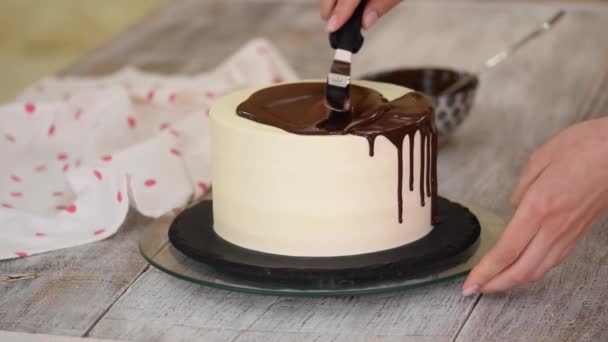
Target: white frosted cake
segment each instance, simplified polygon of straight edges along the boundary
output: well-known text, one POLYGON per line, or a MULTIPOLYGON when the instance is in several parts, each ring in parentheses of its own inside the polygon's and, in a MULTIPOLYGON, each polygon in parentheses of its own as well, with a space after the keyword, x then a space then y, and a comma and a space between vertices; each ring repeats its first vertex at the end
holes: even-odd
POLYGON ((432 229, 433 208, 436 197, 436 135, 433 123, 433 110, 430 101, 421 95, 399 86, 372 82, 356 82, 360 87, 352 88, 353 117, 342 124, 319 124, 317 113, 323 112, 323 84, 302 82, 261 89, 248 89, 231 94, 219 100, 211 110, 214 230, 220 237, 238 246, 265 253, 293 256, 322 257, 354 255, 381 251, 405 245, 427 235, 432 229))

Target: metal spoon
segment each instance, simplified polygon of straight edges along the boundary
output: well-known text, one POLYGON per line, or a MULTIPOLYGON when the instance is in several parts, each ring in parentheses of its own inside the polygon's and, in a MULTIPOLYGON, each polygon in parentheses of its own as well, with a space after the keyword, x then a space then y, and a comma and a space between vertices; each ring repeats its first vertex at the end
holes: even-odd
POLYGON ((554 27, 566 13, 563 9, 559 11, 528 34, 520 39, 510 46, 485 61, 478 72, 466 76, 461 79, 442 91, 441 91, 439 95, 444 95, 452 93, 467 85, 477 77, 482 72, 493 68, 510 57, 521 48, 531 41, 538 37, 543 33, 554 27))

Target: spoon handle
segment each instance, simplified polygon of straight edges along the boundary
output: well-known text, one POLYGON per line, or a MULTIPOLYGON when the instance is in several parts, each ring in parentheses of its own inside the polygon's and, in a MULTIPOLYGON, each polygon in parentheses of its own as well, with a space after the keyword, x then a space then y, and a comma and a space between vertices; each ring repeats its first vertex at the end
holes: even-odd
POLYGON ((489 59, 484 63, 484 68, 489 69, 494 67, 502 62, 512 55, 529 42, 541 35, 543 33, 549 30, 554 27, 557 22, 565 15, 565 10, 560 10, 550 18, 544 22, 534 30, 529 33, 516 42, 506 49, 500 52, 489 59))
POLYGON ((507 48, 486 60, 481 69, 481 70, 471 75, 467 75, 447 88, 442 91, 439 95, 444 95, 449 94, 467 85, 472 81, 483 71, 491 69, 506 60, 524 46, 531 41, 538 37, 543 33, 554 27, 566 13, 564 10, 560 10, 532 31, 511 45, 507 48))

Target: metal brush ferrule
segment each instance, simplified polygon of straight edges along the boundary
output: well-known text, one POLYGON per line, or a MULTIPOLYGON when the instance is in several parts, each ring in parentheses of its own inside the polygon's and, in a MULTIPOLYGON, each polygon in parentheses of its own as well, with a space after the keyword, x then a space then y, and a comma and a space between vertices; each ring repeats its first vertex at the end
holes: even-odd
POLYGON ((351 81, 351 77, 347 75, 345 75, 334 73, 329 73, 327 77, 327 84, 334 86, 339 87, 345 88, 349 86, 351 81))

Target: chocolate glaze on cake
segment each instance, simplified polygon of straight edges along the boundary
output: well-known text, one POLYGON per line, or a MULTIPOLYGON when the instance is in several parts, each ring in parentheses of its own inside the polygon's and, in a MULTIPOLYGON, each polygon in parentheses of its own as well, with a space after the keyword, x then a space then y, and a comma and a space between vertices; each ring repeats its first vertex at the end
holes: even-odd
POLYGON ((434 123, 434 109, 431 101, 419 92, 411 92, 392 101, 388 101, 380 93, 365 87, 351 85, 351 106, 349 112, 333 112, 324 106, 325 92, 325 83, 294 83, 265 88, 255 93, 237 107, 238 115, 260 123, 276 127, 292 133, 304 135, 340 135, 351 134, 366 138, 369 144, 369 154, 373 157, 376 136, 384 136, 396 147, 398 162, 398 221, 403 223, 403 200, 402 196, 403 162, 403 143, 406 135, 409 139, 409 188, 412 192, 414 188, 413 162, 415 133, 419 131, 421 136, 420 153, 421 162, 420 189, 421 206, 425 205, 427 196, 431 198, 432 222, 436 223, 438 219, 436 213, 437 188, 436 173, 437 135, 434 123))

